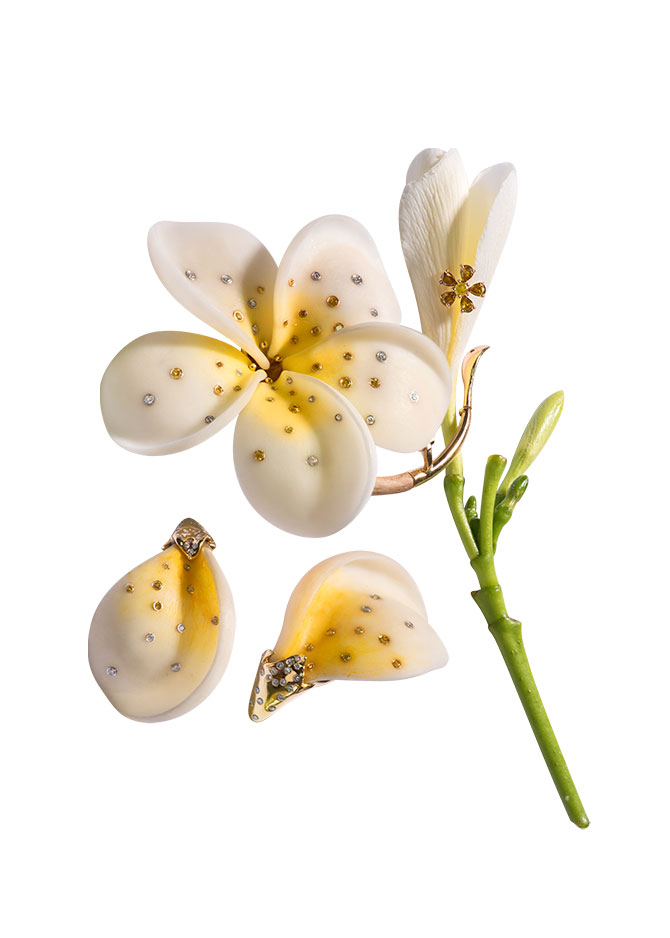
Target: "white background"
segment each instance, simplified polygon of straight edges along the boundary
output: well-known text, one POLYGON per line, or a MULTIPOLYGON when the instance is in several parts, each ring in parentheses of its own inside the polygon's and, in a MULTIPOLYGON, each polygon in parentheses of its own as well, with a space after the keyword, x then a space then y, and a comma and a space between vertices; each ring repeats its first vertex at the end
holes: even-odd
MULTIPOLYGON (((667 417, 668 269, 667 23, 660 3, 259 3, 16 3, 2 15, 2 173, 3 591, 0 687, 3 697, 3 925, 7 936, 190 936, 290 934, 517 936, 667 935, 667 866, 667 417), (146 256, 145 231, 157 219, 230 221, 253 230, 278 258, 301 225, 326 212, 350 213, 370 228, 401 300, 406 325, 419 326, 397 232, 397 205, 410 159, 425 146, 459 147, 472 176, 490 163, 511 159, 520 173, 516 221, 472 340, 493 346, 481 365, 465 465, 469 491, 477 491, 488 452, 511 453, 528 416, 543 397, 562 386, 567 400, 561 425, 532 471, 529 491, 500 544, 499 571, 511 614, 522 619, 534 673, 593 824, 586 832, 568 823, 493 641, 468 593, 476 585, 447 513, 440 482, 392 499, 375 499, 349 528, 324 541, 302 540, 279 532, 254 513, 238 489, 232 463, 232 425, 195 450, 156 459, 132 456, 108 439, 99 413, 97 384, 111 356, 135 336, 158 329, 205 330, 161 287, 146 256), (114 712, 89 674, 86 652, 88 624, 98 602, 117 577, 154 553, 187 513, 201 520, 218 540, 217 556, 236 596, 239 629, 229 669, 213 696, 185 718, 157 725, 133 723, 114 712), (452 658, 446 669, 405 683, 338 683, 305 696, 259 727, 247 720, 246 704, 258 657, 278 634, 286 602, 300 575, 326 555, 357 548, 386 551, 412 572, 452 658)), ((405 468, 383 453, 382 468, 405 468)))

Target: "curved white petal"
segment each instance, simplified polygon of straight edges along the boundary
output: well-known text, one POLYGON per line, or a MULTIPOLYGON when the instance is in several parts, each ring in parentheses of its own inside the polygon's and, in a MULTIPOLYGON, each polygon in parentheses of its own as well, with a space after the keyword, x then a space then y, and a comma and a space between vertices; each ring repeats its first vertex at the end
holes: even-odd
POLYGON ((391 322, 351 326, 333 334, 305 352, 286 358, 286 369, 313 374, 342 393, 356 408, 366 422, 377 445, 400 452, 418 451, 432 440, 447 410, 451 394, 450 372, 443 351, 423 334, 391 322))
POLYGON ((356 410, 337 392, 310 376, 283 372, 274 385, 263 384, 237 420, 234 441, 235 467, 241 487, 252 506, 271 523, 294 534, 313 537, 327 536, 346 526, 360 511, 371 495, 376 476, 376 453, 371 436, 356 410))
POLYGON ((400 309, 375 245, 367 230, 353 219, 338 215, 329 215, 318 219, 305 226, 291 242, 279 266, 275 291, 275 319, 271 354, 284 357, 292 352, 307 347, 338 328, 355 323, 377 321, 399 322, 400 309))
POLYGON ((359 551, 339 555, 322 562, 306 574, 294 590, 288 605, 282 629, 271 660, 280 660, 292 655, 303 655, 307 658, 305 676, 308 681, 344 679, 390 680, 415 676, 446 665, 447 653, 440 639, 428 623, 424 603, 417 586, 404 568, 384 555, 359 551))
POLYGON ((458 230, 454 226, 468 194, 467 176, 458 152, 454 149, 447 151, 428 149, 419 153, 410 166, 407 175, 407 182, 400 201, 399 222, 402 247, 418 305, 423 331, 446 351, 451 333, 451 315, 441 303, 439 279, 444 270, 456 261, 458 253, 458 230))
POLYGON ((97 608, 89 632, 89 661, 94 677, 114 707, 129 718, 144 722, 155 722, 173 718, 189 711, 209 695, 223 675, 231 653, 235 626, 234 604, 227 582, 210 549, 204 549, 185 565, 186 557, 177 546, 172 546, 127 573, 110 589, 97 608))
MULTIPOLYGON (((470 264, 476 270, 471 282, 483 282, 489 288, 512 223, 516 201, 517 188, 516 171, 512 164, 503 162, 481 172, 473 183, 464 207, 462 254, 467 260, 458 262, 470 264)), ((450 351, 450 362, 458 364, 464 352, 484 298, 474 298, 475 309, 469 314, 463 314, 458 317, 450 351)))
POLYGON ((101 383, 101 406, 106 428, 116 443, 133 452, 149 455, 160 455, 185 450, 210 437, 236 416, 252 396, 255 388, 265 376, 264 371, 251 369, 249 360, 245 354, 214 338, 179 332, 157 332, 140 337, 121 350, 108 366, 101 383))
POLYGON ((273 292, 277 266, 267 249, 249 232, 234 225, 219 223, 186 223, 163 221, 153 225, 148 234, 148 249, 153 266, 161 281, 171 294, 192 313, 249 353, 264 367, 267 363, 261 348, 268 348, 272 338, 273 292))

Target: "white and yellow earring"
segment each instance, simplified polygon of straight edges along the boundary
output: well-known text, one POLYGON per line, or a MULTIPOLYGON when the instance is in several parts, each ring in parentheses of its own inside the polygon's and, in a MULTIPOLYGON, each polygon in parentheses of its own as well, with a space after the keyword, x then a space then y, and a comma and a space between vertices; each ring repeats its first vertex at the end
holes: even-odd
POLYGON ((224 673, 231 653, 235 626, 233 598, 226 580, 212 553, 216 545, 206 529, 188 517, 176 529, 160 553, 136 567, 118 581, 103 598, 94 615, 89 632, 89 663, 96 681, 115 708, 126 717, 143 722, 157 722, 180 716, 199 704, 211 693, 224 673))
POLYGON ((266 719, 282 704, 302 691, 332 680, 393 680, 414 677, 447 664, 447 652, 441 640, 429 624, 424 603, 417 586, 403 567, 382 554, 357 551, 334 556, 313 567, 297 585, 289 601, 282 629, 274 648, 262 654, 249 705, 249 716, 255 723, 266 719))

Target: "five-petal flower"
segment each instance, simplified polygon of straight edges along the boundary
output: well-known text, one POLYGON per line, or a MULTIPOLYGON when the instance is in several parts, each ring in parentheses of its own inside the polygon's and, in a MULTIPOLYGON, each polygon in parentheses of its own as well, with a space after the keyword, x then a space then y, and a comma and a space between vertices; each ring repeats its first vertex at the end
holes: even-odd
POLYGON ((427 336, 399 325, 400 310, 376 249, 367 231, 351 218, 328 215, 307 225, 294 239, 278 267, 262 244, 247 231, 229 224, 160 222, 149 231, 149 254, 160 280, 178 301, 240 348, 209 337, 179 332, 156 332, 133 341, 112 360, 101 382, 101 405, 107 429, 115 441, 131 451, 150 455, 178 452, 201 442, 239 415, 234 436, 234 462, 242 490, 258 512, 278 527, 304 536, 324 536, 341 529, 358 514, 372 492, 376 476, 376 445, 404 453, 420 449, 432 438, 448 407, 451 387, 449 369, 442 352, 427 336))

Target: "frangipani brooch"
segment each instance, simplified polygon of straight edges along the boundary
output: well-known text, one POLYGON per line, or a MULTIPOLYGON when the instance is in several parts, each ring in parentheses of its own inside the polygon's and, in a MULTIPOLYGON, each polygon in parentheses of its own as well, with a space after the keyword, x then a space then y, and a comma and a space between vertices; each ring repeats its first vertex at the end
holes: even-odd
POLYGON ((204 441, 237 416, 234 440, 235 467, 243 492, 257 511, 276 526, 303 536, 326 536, 345 526, 357 515, 374 490, 377 468, 375 444, 399 452, 419 451, 432 439, 447 411, 451 395, 450 369, 440 348, 425 335, 399 325, 400 310, 374 244, 362 225, 345 216, 326 216, 307 225, 294 239, 278 267, 261 243, 247 231, 229 224, 160 222, 149 231, 148 250, 157 275, 173 296, 194 314, 239 347, 209 337, 181 332, 159 332, 143 336, 125 347, 108 366, 101 383, 101 404, 106 427, 115 441, 130 451, 151 455, 174 453, 204 441))

